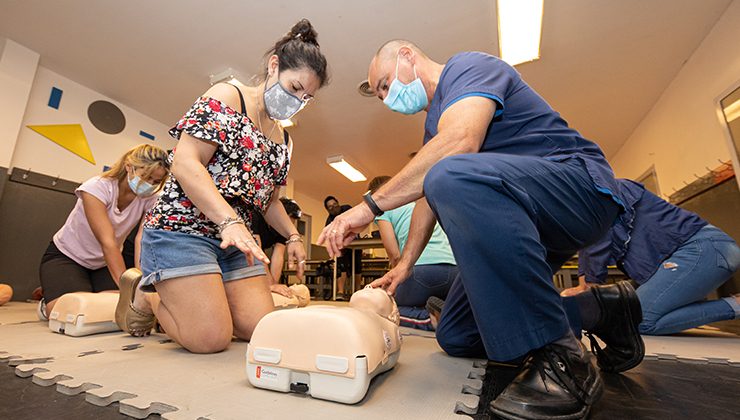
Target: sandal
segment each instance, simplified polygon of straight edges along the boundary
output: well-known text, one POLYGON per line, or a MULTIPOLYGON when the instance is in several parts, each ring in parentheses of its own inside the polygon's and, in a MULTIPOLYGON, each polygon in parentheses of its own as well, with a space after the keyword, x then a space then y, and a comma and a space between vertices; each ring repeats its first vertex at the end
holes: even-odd
POLYGON ((131 268, 124 272, 121 277, 119 284, 120 293, 115 315, 115 321, 120 328, 133 336, 138 337, 149 335, 156 322, 154 314, 143 312, 133 306, 133 301, 136 289, 141 279, 142 275, 141 271, 135 268, 131 268))

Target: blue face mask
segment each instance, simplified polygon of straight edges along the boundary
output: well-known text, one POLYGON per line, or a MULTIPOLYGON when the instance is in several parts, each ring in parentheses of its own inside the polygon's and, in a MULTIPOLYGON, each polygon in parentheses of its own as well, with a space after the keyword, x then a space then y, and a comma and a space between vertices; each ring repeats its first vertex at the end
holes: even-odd
POLYGON ((396 75, 389 88, 388 94, 383 101, 386 106, 393 111, 408 115, 414 114, 419 112, 426 108, 428 104, 428 98, 421 79, 416 74, 415 65, 414 72, 415 79, 406 85, 398 80, 398 64, 400 56, 397 56, 396 71, 396 75))
POLYGON ((139 176, 134 174, 135 175, 133 179, 129 178, 128 181, 129 186, 134 193, 138 196, 149 196, 153 194, 157 187, 145 181, 141 180, 139 176))

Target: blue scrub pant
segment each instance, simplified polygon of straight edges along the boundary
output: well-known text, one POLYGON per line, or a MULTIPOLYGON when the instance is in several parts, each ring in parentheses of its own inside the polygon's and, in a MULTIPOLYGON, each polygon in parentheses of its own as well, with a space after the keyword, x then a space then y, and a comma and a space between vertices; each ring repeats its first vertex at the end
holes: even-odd
POLYGON ((450 356, 483 357, 498 361, 511 361, 563 337, 570 329, 561 299, 552 281, 553 272, 580 249, 600 239, 612 224, 620 209, 611 197, 597 190, 583 163, 577 157, 558 162, 536 157, 486 153, 479 153, 445 158, 431 168, 424 181, 425 196, 449 239, 460 273, 450 290, 441 317, 436 337, 440 345, 450 356))

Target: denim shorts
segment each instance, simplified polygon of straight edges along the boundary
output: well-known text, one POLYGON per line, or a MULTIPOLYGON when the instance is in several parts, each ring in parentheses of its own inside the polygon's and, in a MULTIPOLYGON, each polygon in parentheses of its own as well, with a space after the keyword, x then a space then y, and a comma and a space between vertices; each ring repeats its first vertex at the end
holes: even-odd
POLYGON ((140 286, 143 291, 154 291, 154 284, 169 279, 188 276, 208 274, 220 274, 224 282, 265 275, 265 268, 261 261, 255 259, 252 266, 248 265, 245 254, 235 247, 230 247, 224 250, 220 248, 220 240, 185 233, 152 229, 144 229, 141 245, 141 268, 143 276, 140 286))

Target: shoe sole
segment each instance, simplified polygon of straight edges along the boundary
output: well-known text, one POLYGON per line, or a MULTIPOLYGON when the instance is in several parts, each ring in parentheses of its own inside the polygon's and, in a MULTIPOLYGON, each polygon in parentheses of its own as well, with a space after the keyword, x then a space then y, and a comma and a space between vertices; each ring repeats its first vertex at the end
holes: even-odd
POLYGON ((642 312, 640 302, 635 290, 629 282, 622 281, 617 283, 620 295, 626 297, 629 303, 626 309, 626 315, 630 322, 631 333, 638 338, 638 345, 636 357, 622 364, 606 368, 600 367, 607 372, 618 373, 626 371, 635 367, 641 363, 644 358, 645 351, 644 342, 638 330, 638 326, 642 321, 642 312))
POLYGON ((128 310, 129 306, 133 301, 135 290, 141 278, 141 271, 134 269, 129 269, 122 274, 119 283, 119 298, 115 312, 115 320, 118 326, 125 332, 129 332, 126 326, 125 315, 128 310))
POLYGON ((599 401, 603 393, 604 389, 603 381, 599 378, 592 386, 592 388, 588 394, 590 397, 582 409, 577 413, 560 416, 546 416, 534 415, 525 417, 496 409, 492 403, 489 407, 489 411, 501 418, 508 420, 566 420, 583 419, 587 418, 591 408, 594 403, 599 401))
POLYGON ((443 300, 435 296, 431 296, 427 301, 425 305, 425 309, 430 313, 435 313, 438 318, 440 316, 443 308, 444 302, 443 300))

